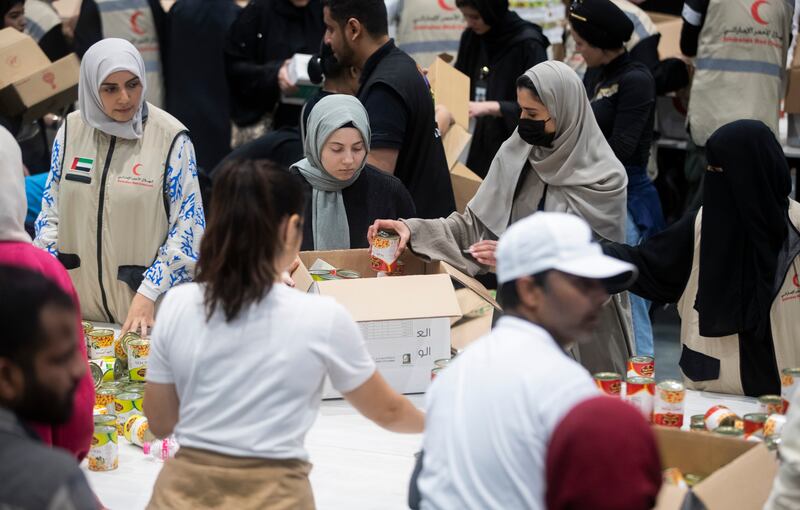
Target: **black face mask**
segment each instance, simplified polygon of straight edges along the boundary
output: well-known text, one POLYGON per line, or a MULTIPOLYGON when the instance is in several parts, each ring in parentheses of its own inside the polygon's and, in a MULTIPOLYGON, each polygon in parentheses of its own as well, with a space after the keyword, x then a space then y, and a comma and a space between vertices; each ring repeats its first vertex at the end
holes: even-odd
POLYGON ((545 125, 551 119, 549 118, 544 120, 520 119, 518 128, 518 132, 521 138, 528 144, 536 146, 551 147, 555 137, 555 133, 545 133, 545 125))

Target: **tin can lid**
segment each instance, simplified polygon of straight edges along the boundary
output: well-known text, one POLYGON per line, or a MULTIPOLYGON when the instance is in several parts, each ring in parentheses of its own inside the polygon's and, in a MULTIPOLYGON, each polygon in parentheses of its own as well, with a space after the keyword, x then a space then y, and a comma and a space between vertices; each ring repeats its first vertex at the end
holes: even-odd
POLYGON ((648 377, 635 376, 631 376, 626 379, 627 383, 632 384, 642 385, 647 384, 655 384, 655 379, 648 377))
POLYGON ((109 434, 113 433, 116 435, 117 431, 116 427, 111 425, 103 424, 95 424, 94 429, 94 433, 104 434, 103 433, 109 434))
POLYGON ((746 421, 758 423, 765 423, 769 416, 765 413, 750 413, 743 416, 743 420, 746 421))
POLYGON ((736 427, 722 426, 724 427, 719 427, 714 430, 714 433, 725 436, 731 436, 736 437, 744 435, 742 430, 736 427))
POLYGON ((653 363, 655 362, 654 357, 650 356, 634 356, 629 358, 629 361, 633 363, 653 363))
POLYGON ((662 390, 671 391, 684 391, 685 387, 682 382, 675 380, 665 380, 659 383, 658 383, 657 387, 662 390))
POLYGON ((114 334, 113 330, 109 329, 93 329, 85 334, 92 336, 113 336, 114 334))
POLYGON ((119 393, 116 398, 117 400, 126 401, 138 400, 144 397, 142 393, 132 392, 127 391, 123 393, 119 393))
POLYGON ((787 368, 783 369, 781 373, 783 374, 790 375, 800 375, 800 367, 796 367, 792 368, 787 368))
POLYGON ((778 395, 763 395, 758 398, 759 403, 760 402, 769 403, 775 403, 782 402, 782 397, 778 395))
POLYGON ((617 380, 617 379, 621 380, 622 378, 621 374, 614 372, 601 372, 593 374, 593 378, 603 380, 617 380))

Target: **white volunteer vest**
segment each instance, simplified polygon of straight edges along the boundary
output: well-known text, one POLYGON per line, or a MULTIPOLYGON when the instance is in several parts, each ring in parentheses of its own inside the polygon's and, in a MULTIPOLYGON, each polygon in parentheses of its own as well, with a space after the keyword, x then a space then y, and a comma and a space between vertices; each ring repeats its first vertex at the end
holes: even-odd
POLYGON ((48 32, 61 23, 60 17, 50 3, 42 0, 25 0, 25 10, 26 22, 25 33, 29 34, 38 44, 48 32))
POLYGON ((163 107, 164 103, 163 70, 160 54, 159 42, 154 18, 147 0, 96 0, 101 17, 102 33, 104 38, 112 37, 125 39, 132 43, 141 54, 145 64, 147 79, 147 86, 146 101, 158 107, 163 107))
POLYGON ((64 122, 65 139, 61 164, 61 177, 58 201, 58 251, 68 269, 79 296, 83 317, 89 320, 122 323, 126 319, 130 303, 136 291, 122 279, 133 274, 141 275, 154 262, 158 250, 166 241, 169 227, 167 194, 165 184, 166 169, 175 139, 187 129, 170 115, 149 104, 141 140, 128 140, 110 136, 83 123, 79 111, 69 114, 64 122), (71 269, 65 258, 74 255, 79 256, 80 266, 71 269))
POLYGON ((699 42, 688 112, 688 119, 693 140, 699 146, 705 146, 708 139, 718 128, 735 120, 744 119, 760 120, 770 127, 777 137, 780 104, 784 94, 785 63, 791 36, 791 28, 794 6, 793 0, 754 1, 750 0, 710 0, 699 42))
MULTIPOLYGON (((739 340, 737 335, 717 338, 702 337, 699 333, 699 314, 694 308, 699 281, 699 270, 702 208, 695 219, 695 242, 691 273, 685 290, 677 305, 681 321, 681 343, 690 349, 710 356, 720 361, 719 379, 693 382, 684 375, 683 379, 689 389, 720 392, 732 394, 743 394, 739 364, 739 340)), ((782 286, 774 300, 771 309, 771 326, 778 370, 800 366, 800 310, 800 278, 797 272, 800 267, 800 255, 793 262, 784 278, 782 286)), ((790 200, 789 221, 800 230, 800 204, 790 200)))
POLYGON ((462 33, 466 26, 460 11, 455 7, 455 0, 403 0, 397 32, 396 40, 397 46, 411 56, 420 66, 425 68, 429 67, 440 53, 457 54, 462 33))

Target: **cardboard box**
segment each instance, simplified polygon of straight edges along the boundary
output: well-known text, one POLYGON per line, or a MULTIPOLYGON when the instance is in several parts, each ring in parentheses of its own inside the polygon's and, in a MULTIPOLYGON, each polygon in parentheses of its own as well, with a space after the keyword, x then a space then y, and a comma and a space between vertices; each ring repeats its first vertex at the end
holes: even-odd
POLYGON ((427 75, 433 95, 435 103, 444 105, 452 114, 456 123, 466 130, 469 130, 469 113, 470 81, 469 77, 465 75, 437 56, 433 64, 429 67, 427 75))
MULTIPOLYGON (((465 345, 490 331, 492 313, 487 313, 486 307, 494 309, 499 307, 488 291, 478 282, 443 262, 426 263, 407 251, 401 258, 405 268, 406 276, 375 278, 375 272, 370 268, 369 249, 300 253, 301 265, 293 275, 297 289, 332 297, 345 307, 359 325, 365 337, 368 349, 381 373, 396 391, 407 394, 425 392, 430 382, 430 375, 435 360, 450 357, 451 339, 451 323, 458 332, 459 345, 465 345), (361 273, 362 279, 314 282, 307 270, 318 258, 340 269, 350 269, 361 273), (480 326, 486 324, 485 316, 489 317, 488 327, 481 331, 480 326)), ((340 396, 326 383, 322 398, 335 398, 340 396)))
POLYGON ((0 30, 0 113, 10 117, 22 116, 23 121, 33 121, 50 112, 55 112, 77 100, 80 65, 75 53, 51 63, 35 41, 27 35, 12 28, 0 30))
POLYGON ((800 113, 800 67, 792 67, 787 72, 787 85, 784 106, 784 111, 787 113, 800 113))
POLYGON ((442 139, 443 144, 449 169, 453 169, 458 162, 462 154, 472 139, 472 135, 457 123, 452 125, 445 135, 442 139))
POLYGON ((682 54, 680 47, 680 38, 683 22, 681 17, 653 12, 646 12, 657 27, 661 36, 658 48, 659 56, 661 60, 672 57, 678 56, 682 54))
POLYGON ((482 179, 463 164, 458 161, 451 171, 450 176, 456 203, 457 211, 463 212, 470 200, 474 197, 482 183, 482 179))
POLYGON ((763 443, 755 443, 739 439, 716 436, 708 433, 688 432, 670 428, 654 427, 661 457, 662 468, 678 467, 684 473, 696 474, 707 478, 690 490, 668 485, 662 486, 655 510, 687 510, 714 509, 761 510, 769 495, 778 466, 776 456, 767 450, 763 443), (705 506, 699 506, 691 499, 699 499, 705 506))

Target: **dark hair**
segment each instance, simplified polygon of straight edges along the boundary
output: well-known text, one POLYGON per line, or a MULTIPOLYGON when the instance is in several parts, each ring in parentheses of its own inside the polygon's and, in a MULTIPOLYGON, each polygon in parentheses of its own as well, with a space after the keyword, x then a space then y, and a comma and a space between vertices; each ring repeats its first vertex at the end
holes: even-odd
POLYGON ((476 1, 477 0, 456 0, 455 4, 459 8, 470 7, 475 9, 478 10, 478 5, 476 1))
POLYGON ((528 89, 537 99, 541 97, 540 96, 533 82, 530 77, 525 74, 519 76, 516 82, 516 88, 523 88, 528 89))
MULTIPOLYGON (((517 288, 517 280, 512 280, 499 286, 497 293, 497 300, 504 310, 509 311, 517 308, 520 304, 520 300, 517 288)), ((548 276, 551 270, 546 270, 532 275, 533 281, 535 285, 541 287, 546 293, 548 288, 548 276)))
POLYGON ((0 357, 7 358, 23 366, 29 366, 38 350, 42 347, 45 339, 41 324, 41 310, 50 305, 74 312, 74 304, 70 296, 63 291, 59 286, 39 273, 13 266, 0 265, 0 335, 0 357))
POLYGON ((205 303, 209 320, 219 305, 225 315, 226 321, 232 321, 245 306, 258 302, 268 293, 279 274, 274 264, 282 243, 279 237, 279 226, 283 219, 294 214, 303 216, 305 201, 304 189, 298 178, 270 161, 236 160, 226 164, 215 178, 212 193, 212 210, 201 244, 195 281, 205 284, 205 303))
POLYGON ((317 84, 321 84, 324 79, 337 79, 344 75, 349 68, 340 64, 333 53, 331 46, 323 41, 318 55, 313 55, 309 62, 307 70, 312 83, 317 84))
POLYGON ((360 22, 371 36, 383 36, 388 34, 388 16, 386 6, 383 0, 325 0, 324 5, 329 8, 331 17, 343 28, 349 19, 354 18, 360 22))

